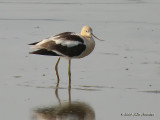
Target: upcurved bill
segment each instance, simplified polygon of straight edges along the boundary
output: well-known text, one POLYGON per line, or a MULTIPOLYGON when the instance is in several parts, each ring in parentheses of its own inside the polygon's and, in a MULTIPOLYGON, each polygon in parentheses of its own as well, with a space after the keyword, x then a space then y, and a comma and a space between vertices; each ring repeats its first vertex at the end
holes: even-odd
POLYGON ((92 32, 92 36, 96 38, 96 39, 100 41, 104 41, 104 40, 97 38, 92 32))

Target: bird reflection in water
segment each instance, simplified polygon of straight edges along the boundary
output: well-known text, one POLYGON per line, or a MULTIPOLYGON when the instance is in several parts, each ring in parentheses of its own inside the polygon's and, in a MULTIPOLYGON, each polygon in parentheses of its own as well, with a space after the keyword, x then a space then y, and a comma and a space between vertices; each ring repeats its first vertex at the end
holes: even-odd
POLYGON ((68 102, 61 102, 61 100, 58 94, 59 82, 59 78, 58 71, 56 71, 57 75, 57 84, 55 90, 55 95, 58 101, 58 105, 46 107, 40 108, 36 108, 38 109, 34 110, 33 119, 36 120, 95 120, 95 114, 93 109, 87 104, 83 102, 75 101, 72 102, 71 99, 71 90, 70 83, 69 81, 68 90, 68 102))

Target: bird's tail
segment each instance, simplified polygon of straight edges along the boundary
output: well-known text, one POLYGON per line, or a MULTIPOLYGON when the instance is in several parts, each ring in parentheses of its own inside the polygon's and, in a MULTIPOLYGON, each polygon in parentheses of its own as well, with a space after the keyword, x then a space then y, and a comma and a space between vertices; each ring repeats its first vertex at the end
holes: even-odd
POLYGON ((54 56, 60 56, 58 54, 52 51, 50 51, 45 49, 42 49, 38 50, 30 52, 28 53, 33 54, 43 55, 54 56))

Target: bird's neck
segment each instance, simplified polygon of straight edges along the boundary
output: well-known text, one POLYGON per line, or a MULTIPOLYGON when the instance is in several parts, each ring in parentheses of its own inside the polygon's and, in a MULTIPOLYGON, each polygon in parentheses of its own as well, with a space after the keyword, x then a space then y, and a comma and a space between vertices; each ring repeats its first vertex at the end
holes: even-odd
POLYGON ((87 39, 86 37, 86 45, 89 47, 87 48, 89 53, 92 52, 95 46, 95 42, 93 38, 92 37, 87 39))

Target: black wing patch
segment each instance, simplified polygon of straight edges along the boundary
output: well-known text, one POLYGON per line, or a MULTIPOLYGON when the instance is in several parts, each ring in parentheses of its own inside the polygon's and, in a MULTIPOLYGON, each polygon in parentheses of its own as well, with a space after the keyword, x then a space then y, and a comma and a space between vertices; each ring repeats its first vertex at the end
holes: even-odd
POLYGON ((79 36, 77 34, 76 36, 74 32, 64 32, 62 33, 61 33, 57 35, 53 36, 57 38, 54 39, 57 39, 68 40, 73 41, 78 41, 82 43, 84 43, 83 39, 79 36))
POLYGON ((45 43, 40 46, 44 48, 41 50, 43 51, 39 50, 38 51, 33 53, 31 52, 33 54, 50 55, 49 54, 53 55, 53 53, 51 52, 56 51, 59 53, 63 54, 63 55, 71 57, 78 56, 86 49, 86 46, 83 44, 79 44, 75 46, 71 47, 64 46, 60 44, 57 44, 53 41, 49 41, 45 43), (47 52, 47 53, 44 52, 48 51, 47 52), (45 50, 47 51, 44 51, 45 50))
POLYGON ((55 46, 55 50, 65 55, 70 57, 79 56, 86 48, 87 47, 83 44, 79 44, 76 46, 71 47, 63 46, 60 44, 59 44, 55 46))
POLYGON ((55 36, 55 37, 62 36, 71 35, 72 34, 76 34, 73 32, 62 32, 64 33, 60 33, 56 35, 55 36))
POLYGON ((52 51, 48 51, 47 49, 41 49, 36 51, 30 52, 30 54, 46 55, 51 56, 61 56, 56 53, 52 51))
POLYGON ((29 45, 35 45, 40 42, 42 42, 40 41, 38 42, 36 42, 28 44, 29 45))

